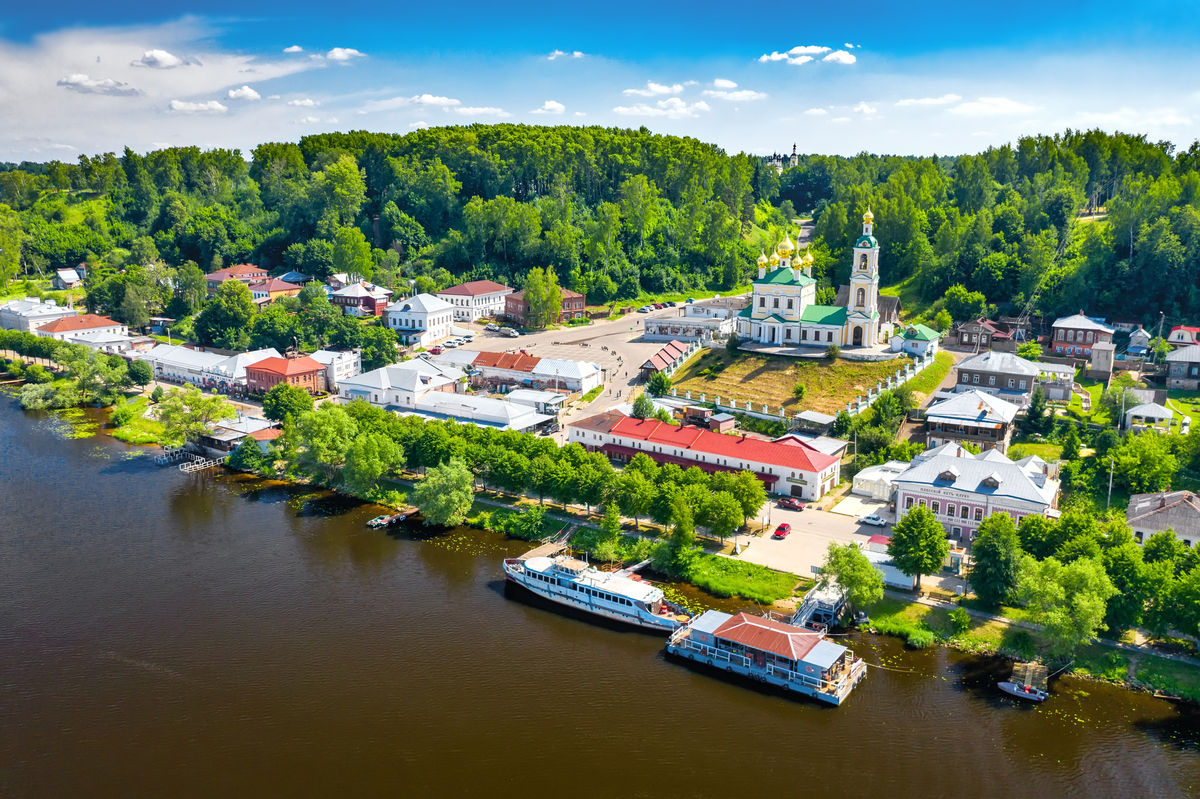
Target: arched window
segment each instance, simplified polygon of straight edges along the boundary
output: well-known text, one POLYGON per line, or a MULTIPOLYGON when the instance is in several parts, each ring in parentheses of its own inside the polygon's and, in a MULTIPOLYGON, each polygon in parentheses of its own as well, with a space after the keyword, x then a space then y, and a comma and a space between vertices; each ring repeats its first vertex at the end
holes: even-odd
POLYGON ((865 304, 865 292, 864 288, 858 288, 856 298, 856 306, 860 307, 865 304))
POLYGON ((867 254, 864 253, 860 255, 859 265, 860 269, 866 270, 867 266, 867 254))

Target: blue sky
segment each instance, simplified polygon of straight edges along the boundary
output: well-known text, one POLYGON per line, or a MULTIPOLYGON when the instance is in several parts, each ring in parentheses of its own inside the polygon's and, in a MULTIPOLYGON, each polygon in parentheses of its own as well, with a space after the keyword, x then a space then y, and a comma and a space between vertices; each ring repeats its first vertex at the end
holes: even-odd
POLYGON ((241 146, 332 130, 364 129, 403 132, 422 126, 495 121, 633 126, 713 141, 733 152, 801 151, 848 154, 860 151, 915 154, 974 152, 1024 134, 1093 126, 1139 132, 1187 147, 1200 117, 1200 13, 1193 3, 1154 1, 980 4, 822 3, 428 3, 372 9, 367 4, 207 2, 199 5, 67 1, 52 5, 27 3, 0 18, 0 160, 63 158, 131 146, 141 152, 166 145, 241 146))

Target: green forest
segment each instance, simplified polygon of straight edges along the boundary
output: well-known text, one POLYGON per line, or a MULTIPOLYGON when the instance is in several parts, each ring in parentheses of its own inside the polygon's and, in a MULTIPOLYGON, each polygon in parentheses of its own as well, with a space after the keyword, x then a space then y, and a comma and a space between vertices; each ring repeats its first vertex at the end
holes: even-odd
POLYGON ((770 247, 797 216, 814 219, 815 274, 827 296, 848 270, 848 251, 868 207, 875 213, 885 283, 902 296, 907 314, 932 320, 943 307, 959 320, 977 312, 1031 309, 1050 315, 1080 310, 1156 322, 1161 310, 1171 322, 1183 321, 1200 300, 1200 144, 1176 154, 1173 145, 1141 136, 1090 131, 1020 138, 1015 144, 959 157, 805 156, 780 175, 764 159, 684 138, 613 128, 499 124, 435 128, 402 135, 359 131, 305 137, 298 143, 263 143, 251 153, 190 147, 80 157, 78 163, 0 164, 0 284, 88 262, 87 306, 133 324, 158 311, 185 318, 205 304, 199 275, 233 263, 253 263, 278 273, 293 269, 318 278, 345 270, 387 286, 430 291, 465 279, 491 278, 520 286, 532 267, 553 268, 562 285, 586 293, 592 305, 657 293, 731 289, 746 283, 759 250, 770 247))

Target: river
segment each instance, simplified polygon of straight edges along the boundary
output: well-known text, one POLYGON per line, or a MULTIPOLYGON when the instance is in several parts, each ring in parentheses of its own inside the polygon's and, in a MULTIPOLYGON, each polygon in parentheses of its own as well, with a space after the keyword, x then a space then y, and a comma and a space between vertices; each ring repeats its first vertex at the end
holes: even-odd
POLYGON ((68 439, 45 417, 23 414, 9 397, 0 397, 0 795, 7 797, 94 796, 678 796, 807 795, 959 797, 1200 796, 1200 714, 1147 696, 1080 680, 1061 680, 1043 707, 1017 706, 992 688, 1003 663, 940 649, 909 653, 893 638, 850 638, 859 655, 895 670, 872 669, 844 706, 834 709, 733 684, 664 659, 661 638, 597 626, 506 595, 498 563, 524 545, 466 529, 432 536, 416 530, 384 534, 363 526, 377 509, 307 489, 217 472, 189 476, 161 466, 106 437, 68 439))

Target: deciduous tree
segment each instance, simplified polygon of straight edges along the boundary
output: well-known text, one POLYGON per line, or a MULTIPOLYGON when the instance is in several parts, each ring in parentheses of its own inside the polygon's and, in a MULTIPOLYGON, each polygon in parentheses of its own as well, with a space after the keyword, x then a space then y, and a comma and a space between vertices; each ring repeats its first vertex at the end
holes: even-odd
POLYGON ((921 577, 926 574, 935 574, 940 570, 949 549, 944 529, 927 507, 918 505, 907 511, 903 518, 893 526, 888 552, 898 568, 906 574, 917 576, 918 588, 921 583, 921 577))
POLYGON ((1016 526, 1008 513, 994 513, 982 522, 972 541, 969 579, 972 587, 981 601, 992 607, 1000 605, 1009 595, 1016 585, 1022 553, 1016 526))
POLYGON ((859 607, 868 607, 883 598, 883 583, 882 574, 867 558, 855 543, 839 544, 831 541, 821 570, 821 582, 826 585, 833 584, 840 586, 845 593, 846 600, 849 605, 859 607))
POLYGON ((417 484, 412 493, 413 502, 421 510, 426 526, 456 526, 464 521, 473 501, 474 476, 465 462, 459 458, 453 458, 445 463, 429 468, 426 474, 417 484))

